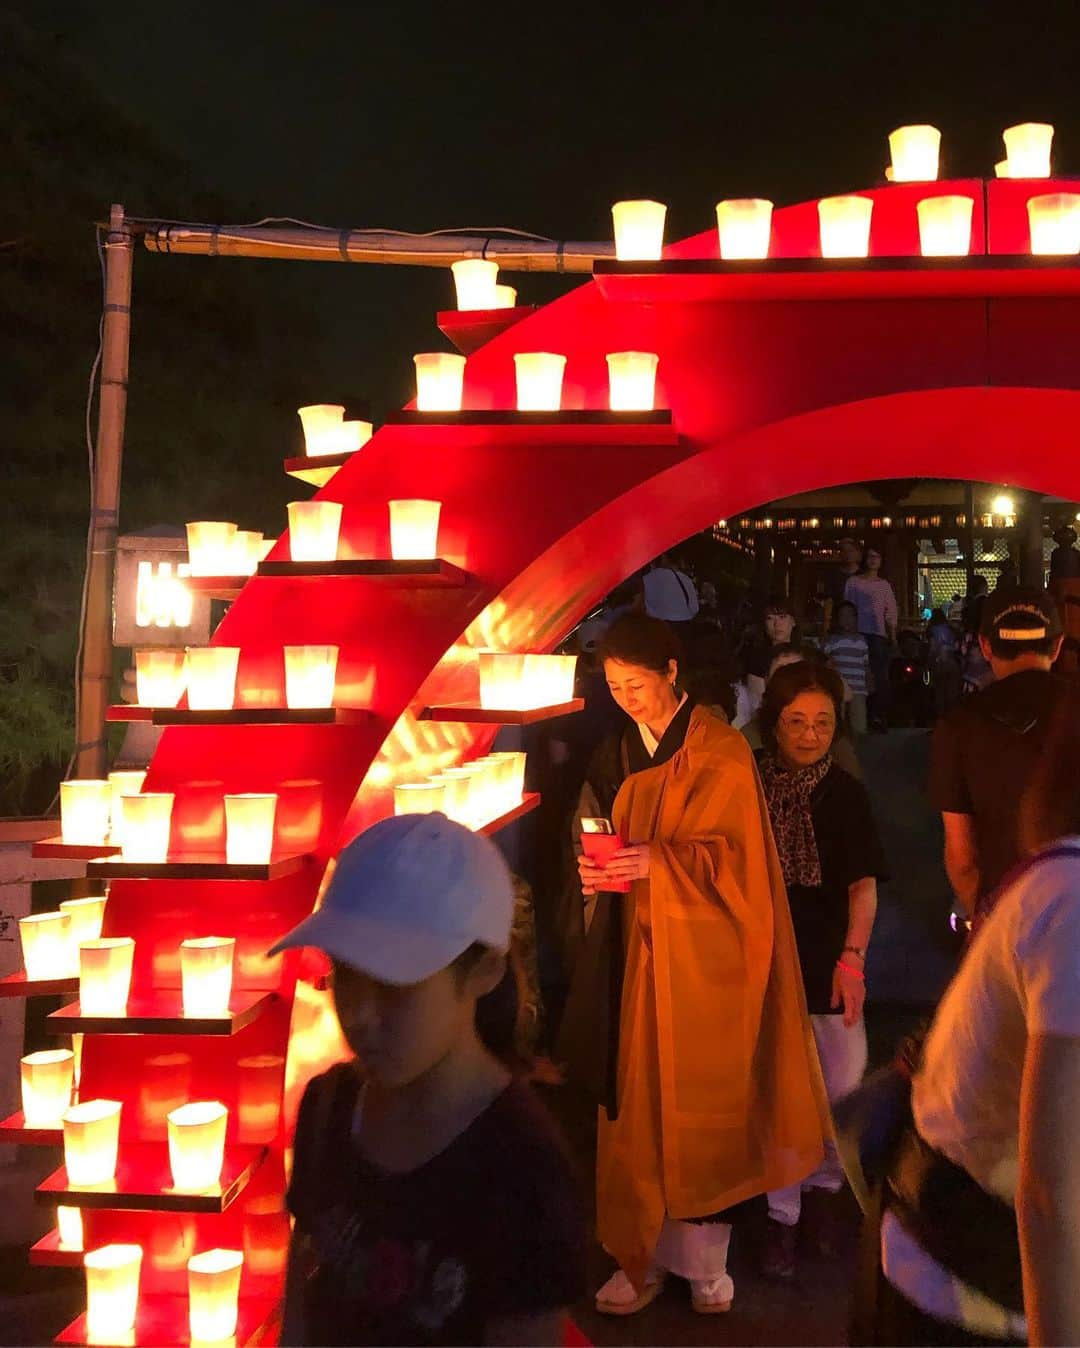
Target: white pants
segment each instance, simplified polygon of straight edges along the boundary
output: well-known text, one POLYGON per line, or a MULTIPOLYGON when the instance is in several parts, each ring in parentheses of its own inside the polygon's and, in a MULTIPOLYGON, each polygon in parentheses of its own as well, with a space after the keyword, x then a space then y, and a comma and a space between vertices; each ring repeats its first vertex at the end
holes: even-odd
MULTIPOLYGON (((860 1082, 866 1069, 868 1053, 865 1025, 861 1016, 854 1026, 846 1027, 840 1014, 810 1016, 828 1098, 831 1103, 850 1093, 860 1082)), ((834 1143, 828 1139, 825 1144, 825 1156, 820 1166, 802 1181, 767 1194, 769 1217, 784 1225, 796 1225, 801 1211, 801 1194, 804 1189, 819 1188, 834 1193, 840 1190, 844 1182, 844 1175, 834 1143)))
POLYGON ((654 1263, 660 1268, 693 1282, 722 1280, 726 1285, 718 1289, 723 1300, 729 1300, 734 1294, 734 1285, 726 1270, 731 1224, 717 1222, 695 1223, 666 1217, 664 1222, 654 1255, 654 1263))

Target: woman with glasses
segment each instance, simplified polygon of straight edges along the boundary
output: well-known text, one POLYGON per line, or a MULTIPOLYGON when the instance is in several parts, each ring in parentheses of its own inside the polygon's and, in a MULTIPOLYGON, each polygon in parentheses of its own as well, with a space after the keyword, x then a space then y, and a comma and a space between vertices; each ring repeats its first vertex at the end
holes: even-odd
MULTIPOLYGON (((865 787, 835 763, 831 752, 843 711, 843 685, 838 673, 814 661, 778 668, 768 683, 759 715, 763 745, 758 765, 787 888, 810 1017, 830 1102, 848 1093, 859 1083, 867 1063, 867 1042, 862 1014, 865 995, 865 957, 876 914, 878 879, 885 878, 884 857, 865 787)), ((766 1274, 782 1278, 794 1277, 797 1228, 805 1207, 805 1236, 818 1253, 829 1253, 832 1197, 843 1185, 843 1174, 834 1146, 828 1142, 824 1163, 800 1183, 769 1193, 769 1224, 763 1263, 766 1274)))

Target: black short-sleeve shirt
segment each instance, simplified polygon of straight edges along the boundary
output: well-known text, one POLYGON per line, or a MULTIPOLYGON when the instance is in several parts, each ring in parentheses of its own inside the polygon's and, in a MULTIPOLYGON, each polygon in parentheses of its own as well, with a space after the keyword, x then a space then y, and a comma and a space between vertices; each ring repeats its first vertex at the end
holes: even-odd
POLYGON ((868 876, 887 879, 885 858, 866 788, 834 763, 811 798, 811 813, 822 874, 821 886, 790 885, 788 894, 810 1014, 840 1014, 843 1009, 830 1007, 833 971, 845 943, 849 914, 849 885, 868 876))
POLYGON ((306 1286, 304 1309, 309 1343, 332 1345, 439 1345, 482 1344, 492 1318, 538 1314, 567 1306, 583 1294, 585 1230, 579 1185, 550 1120, 527 1086, 515 1080, 472 1124, 440 1153, 411 1173, 383 1173, 364 1158, 353 1139, 353 1121, 362 1085, 351 1064, 341 1064, 310 1082, 297 1121, 294 1164, 288 1199, 297 1227, 313 1244, 318 1266, 306 1286))

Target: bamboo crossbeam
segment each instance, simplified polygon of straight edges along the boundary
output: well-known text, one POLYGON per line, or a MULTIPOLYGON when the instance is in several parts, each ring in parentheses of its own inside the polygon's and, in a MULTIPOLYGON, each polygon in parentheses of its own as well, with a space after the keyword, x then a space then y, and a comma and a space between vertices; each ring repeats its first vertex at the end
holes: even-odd
POLYGON ((500 269, 508 272, 589 273, 596 259, 614 256, 614 243, 536 241, 477 234, 434 234, 422 237, 393 232, 350 231, 290 226, 215 227, 150 223, 142 227, 145 248, 156 253, 246 257, 444 267, 465 257, 485 257, 498 262, 500 269))

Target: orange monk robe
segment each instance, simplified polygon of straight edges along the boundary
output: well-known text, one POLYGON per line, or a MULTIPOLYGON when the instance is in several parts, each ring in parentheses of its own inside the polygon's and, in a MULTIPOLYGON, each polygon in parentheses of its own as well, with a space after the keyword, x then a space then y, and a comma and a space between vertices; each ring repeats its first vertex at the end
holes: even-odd
POLYGON ((621 1012, 618 1072, 619 1112, 614 1123, 600 1112, 597 1185, 599 1238, 640 1290, 666 1216, 685 1219, 707 1216, 755 1195, 796 1182, 817 1168, 829 1130, 828 1107, 812 1040, 785 886, 756 769, 745 739, 704 708, 694 709, 684 744, 666 764, 627 777, 614 803, 614 821, 621 838, 651 844, 650 878, 635 882, 629 895, 627 961, 621 1012))

